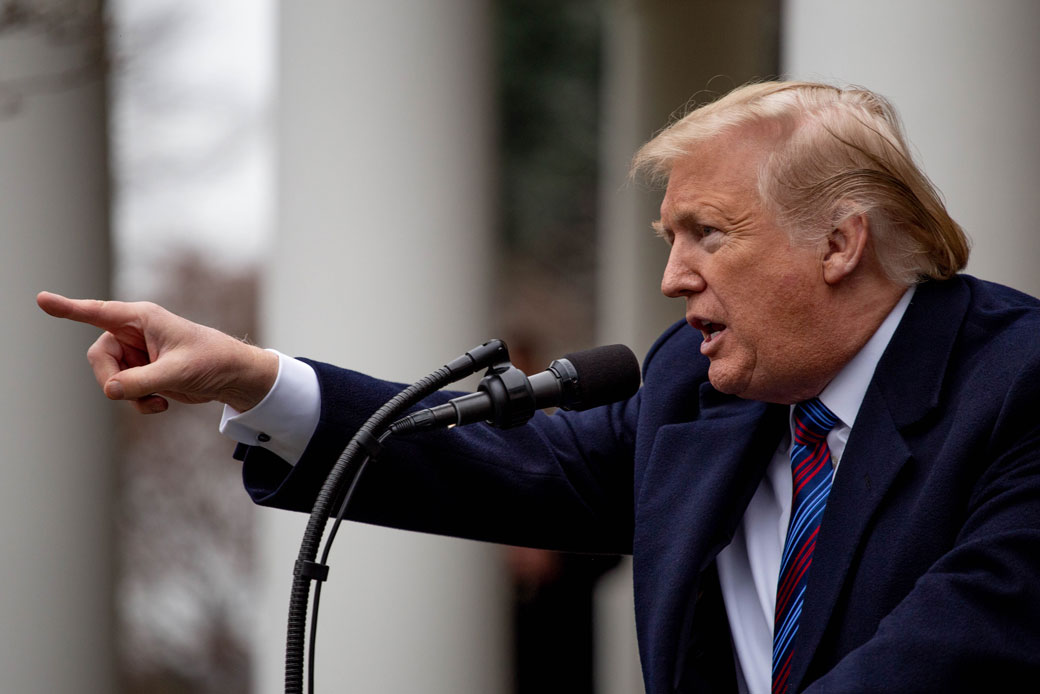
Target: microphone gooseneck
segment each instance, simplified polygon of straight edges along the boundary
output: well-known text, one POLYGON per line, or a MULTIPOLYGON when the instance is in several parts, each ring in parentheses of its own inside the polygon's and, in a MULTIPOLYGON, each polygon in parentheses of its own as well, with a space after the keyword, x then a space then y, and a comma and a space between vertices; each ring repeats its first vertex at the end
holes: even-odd
POLYGON ((306 645, 306 620, 311 584, 316 583, 310 645, 310 677, 307 683, 308 691, 312 693, 314 685, 314 666, 313 659, 317 617, 317 597, 328 570, 325 561, 356 481, 378 443, 387 435, 390 422, 423 398, 444 386, 492 365, 508 361, 508 350, 501 340, 490 340, 458 357, 407 388, 387 402, 362 425, 340 455, 318 493, 305 530, 294 571, 287 624, 285 667, 285 694, 302 694, 304 683, 304 652, 306 645), (340 507, 335 526, 327 542, 321 563, 315 562, 330 512, 337 503, 340 507))
POLYGON ((304 682, 304 649, 308 646, 308 693, 314 689, 314 659, 321 586, 328 576, 327 557, 366 463, 378 456, 384 441, 391 435, 439 427, 452 427, 485 420, 498 427, 514 427, 528 421, 537 409, 555 406, 579 411, 630 397, 640 386, 639 365, 632 351, 622 345, 605 346, 571 354, 552 362, 548 369, 529 378, 509 362, 508 350, 502 341, 492 340, 473 349, 415 383, 387 402, 359 428, 339 457, 319 491, 303 539, 295 567, 287 628, 285 684, 286 694, 302 694, 304 682), (476 392, 395 420, 403 412, 443 386, 484 369, 488 369, 476 392), (328 518, 336 506, 335 520, 319 561, 315 561, 328 518), (315 586, 311 612, 309 644, 306 635, 306 616, 312 582, 315 586))

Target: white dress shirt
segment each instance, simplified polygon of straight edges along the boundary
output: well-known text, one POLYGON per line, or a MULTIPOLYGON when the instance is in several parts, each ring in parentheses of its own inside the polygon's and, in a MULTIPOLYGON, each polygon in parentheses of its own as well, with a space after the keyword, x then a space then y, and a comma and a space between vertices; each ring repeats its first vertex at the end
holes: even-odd
MULTIPOLYGON (((792 500, 790 457, 792 434, 790 429, 774 455, 731 544, 720 552, 717 562, 721 588, 733 638, 740 689, 755 694, 770 694, 772 636, 780 558, 788 527, 792 500)), ((258 405, 243 414, 225 405, 219 432, 239 442, 266 448, 293 465, 301 458, 320 418, 320 390, 315 372, 306 363, 279 354, 279 372, 273 388, 258 405)), ((915 291, 911 286, 867 343, 820 394, 819 399, 841 420, 826 437, 836 471, 871 378, 915 291)))

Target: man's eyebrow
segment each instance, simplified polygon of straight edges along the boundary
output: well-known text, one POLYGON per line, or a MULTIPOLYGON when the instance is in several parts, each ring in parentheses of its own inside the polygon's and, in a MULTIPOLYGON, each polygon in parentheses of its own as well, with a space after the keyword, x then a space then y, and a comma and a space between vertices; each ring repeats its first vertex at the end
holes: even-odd
POLYGON ((686 209, 671 215, 672 223, 666 226, 662 218, 651 223, 651 226, 657 236, 666 240, 670 239, 671 233, 670 229, 674 226, 685 227, 694 227, 700 224, 698 215, 694 210, 686 209))
MULTIPOLYGON (((672 222, 669 226, 688 227, 694 227, 702 224, 702 215, 695 210, 691 209, 682 209, 670 215, 672 222)), ((653 224, 656 230, 659 226, 664 230, 664 225, 663 221, 659 220, 653 224)))

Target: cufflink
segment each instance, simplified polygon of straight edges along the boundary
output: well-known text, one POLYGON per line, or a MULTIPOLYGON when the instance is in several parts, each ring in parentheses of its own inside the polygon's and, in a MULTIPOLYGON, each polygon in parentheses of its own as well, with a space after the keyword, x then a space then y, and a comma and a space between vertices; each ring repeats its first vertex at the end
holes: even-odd
POLYGON ((261 432, 257 436, 257 441, 261 443, 265 443, 271 441, 271 436, 266 433, 261 432))

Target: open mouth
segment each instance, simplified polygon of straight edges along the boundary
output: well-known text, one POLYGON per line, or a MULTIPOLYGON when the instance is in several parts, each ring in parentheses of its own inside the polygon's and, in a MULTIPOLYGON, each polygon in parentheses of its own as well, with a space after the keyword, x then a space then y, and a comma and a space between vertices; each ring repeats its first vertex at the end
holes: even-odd
POLYGON ((692 326, 701 331, 705 342, 706 343, 710 342, 727 328, 724 324, 708 321, 695 320, 692 326))

